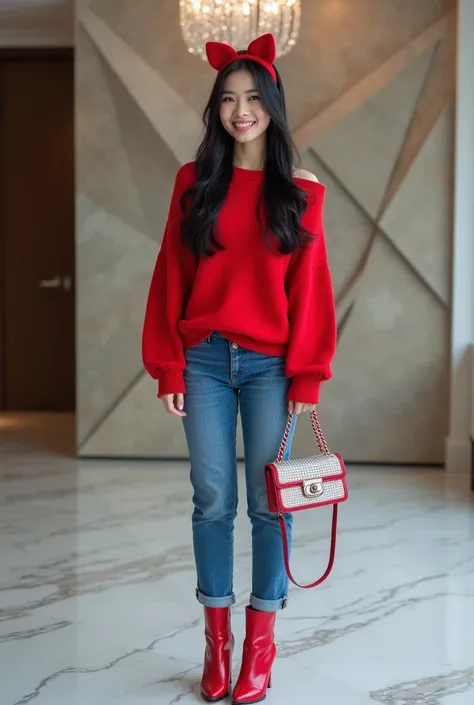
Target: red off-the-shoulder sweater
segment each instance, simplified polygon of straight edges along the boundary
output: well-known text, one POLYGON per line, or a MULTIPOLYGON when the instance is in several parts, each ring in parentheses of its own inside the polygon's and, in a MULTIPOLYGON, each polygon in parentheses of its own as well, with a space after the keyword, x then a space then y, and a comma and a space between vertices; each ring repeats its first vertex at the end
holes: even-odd
POLYGON ((257 206, 263 180, 263 172, 246 170, 235 167, 230 187, 219 217, 219 241, 226 248, 209 258, 197 259, 180 241, 181 196, 196 180, 194 163, 187 163, 177 173, 166 228, 150 286, 143 329, 142 348, 144 366, 150 375, 159 381, 158 395, 186 393, 183 373, 186 367, 184 351, 216 331, 241 346, 264 354, 286 357, 286 373, 291 379, 288 400, 318 404, 320 384, 331 377, 330 365, 335 352, 336 340, 335 307, 323 228, 323 207, 325 186, 317 182, 296 178, 296 182, 307 194, 307 207, 301 224, 317 237, 290 255, 282 255, 270 249, 257 218, 257 206))

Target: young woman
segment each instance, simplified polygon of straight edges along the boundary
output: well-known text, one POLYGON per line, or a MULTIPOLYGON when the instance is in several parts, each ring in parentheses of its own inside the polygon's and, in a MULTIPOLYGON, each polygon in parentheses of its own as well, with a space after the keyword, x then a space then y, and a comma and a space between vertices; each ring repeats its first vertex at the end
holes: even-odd
MULTIPOLYGON (((272 35, 265 35, 252 42, 246 51, 237 52, 228 45, 212 42, 206 46, 209 63, 218 73, 204 116, 205 134, 194 161, 183 166, 177 174, 164 236, 150 288, 143 331, 143 360, 148 373, 160 382, 158 394, 169 414, 182 418, 191 460, 191 480, 194 492, 193 536, 197 578, 196 598, 204 606, 206 647, 201 693, 206 701, 219 701, 229 694, 233 643, 229 612, 233 601, 233 525, 237 507, 236 423, 239 406, 243 430, 248 513, 252 526, 252 591, 246 613, 246 633, 241 671, 233 693, 233 703, 255 703, 265 698, 275 657, 274 630, 276 611, 286 606, 288 589, 278 518, 268 511, 263 467, 276 458, 289 413, 311 411, 318 402, 321 381, 329 379, 336 338, 335 310, 323 228, 323 204, 325 189, 312 173, 295 169, 294 151, 288 127, 283 86, 274 64, 276 46, 272 35)), ((291 517, 285 517, 291 535, 291 517)))

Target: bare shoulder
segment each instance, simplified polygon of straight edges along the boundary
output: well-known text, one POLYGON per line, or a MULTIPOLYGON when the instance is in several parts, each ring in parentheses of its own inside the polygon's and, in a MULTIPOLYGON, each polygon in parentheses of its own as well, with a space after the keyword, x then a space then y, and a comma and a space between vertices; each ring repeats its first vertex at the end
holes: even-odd
POLYGON ((297 178, 305 180, 314 182, 319 183, 319 181, 317 177, 311 172, 303 169, 296 169, 294 173, 294 177, 297 178))

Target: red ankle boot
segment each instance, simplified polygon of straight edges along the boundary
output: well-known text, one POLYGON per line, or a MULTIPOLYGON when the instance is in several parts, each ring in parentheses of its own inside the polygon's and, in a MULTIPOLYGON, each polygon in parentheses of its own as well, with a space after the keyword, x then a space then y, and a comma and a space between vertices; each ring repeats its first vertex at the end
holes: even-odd
POLYGON ((204 607, 206 648, 203 674, 201 684, 201 695, 205 701, 214 702, 224 699, 230 692, 232 657, 234 642, 230 624, 230 608, 220 608, 204 607))
POLYGON ((243 648, 243 659, 240 674, 233 693, 233 705, 247 705, 265 700, 267 689, 271 684, 271 671, 276 655, 276 648, 274 642, 274 629, 276 612, 265 612, 255 611, 247 606, 246 611, 246 635, 243 648))

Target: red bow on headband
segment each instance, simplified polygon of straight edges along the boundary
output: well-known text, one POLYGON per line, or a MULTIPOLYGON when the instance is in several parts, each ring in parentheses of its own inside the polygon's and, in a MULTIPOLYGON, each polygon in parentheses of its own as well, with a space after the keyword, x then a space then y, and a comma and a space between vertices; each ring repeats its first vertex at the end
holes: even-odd
POLYGON ((273 66, 276 56, 276 47, 275 40, 272 34, 268 33, 257 38, 250 43, 245 53, 239 55, 236 50, 226 43, 218 42, 206 42, 206 52, 209 64, 220 73, 225 68, 230 64, 237 59, 246 59, 254 61, 260 64, 266 68, 272 76, 273 80, 277 82, 276 72, 273 66))

